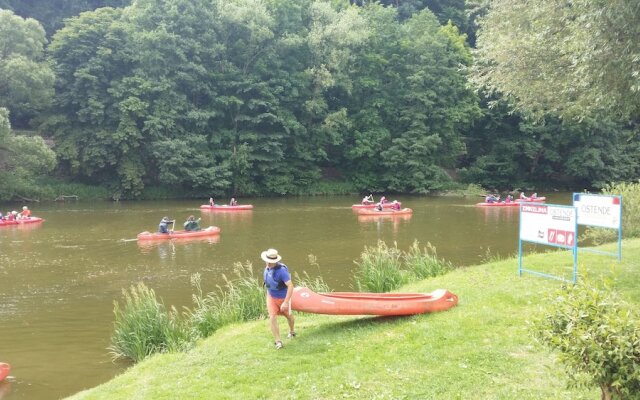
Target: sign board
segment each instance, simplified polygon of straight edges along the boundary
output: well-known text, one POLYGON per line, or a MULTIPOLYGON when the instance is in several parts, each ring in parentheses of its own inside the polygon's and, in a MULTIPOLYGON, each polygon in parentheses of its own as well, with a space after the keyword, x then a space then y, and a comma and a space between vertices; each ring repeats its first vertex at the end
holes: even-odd
POLYGON ((585 225, 609 228, 620 229, 621 227, 622 204, 620 196, 608 195, 596 195, 581 193, 573 193, 573 204, 577 209, 578 218, 576 222, 580 225, 585 225))
POLYGON ((542 204, 527 203, 520 206, 520 240, 565 248, 574 248, 576 241, 577 227, 576 223, 577 217, 576 208, 567 206, 542 204))

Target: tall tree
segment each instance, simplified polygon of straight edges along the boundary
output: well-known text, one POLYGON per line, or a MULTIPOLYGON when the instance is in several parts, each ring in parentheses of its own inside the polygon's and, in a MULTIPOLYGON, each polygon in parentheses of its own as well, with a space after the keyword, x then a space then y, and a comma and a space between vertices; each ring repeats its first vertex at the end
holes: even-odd
POLYGON ((595 112, 623 119, 637 119, 640 115, 640 40, 640 2, 632 0, 495 0, 481 26, 478 37, 478 61, 475 71, 475 82, 480 86, 504 94, 521 109, 538 116, 548 113, 556 113, 564 117, 586 118, 595 112))

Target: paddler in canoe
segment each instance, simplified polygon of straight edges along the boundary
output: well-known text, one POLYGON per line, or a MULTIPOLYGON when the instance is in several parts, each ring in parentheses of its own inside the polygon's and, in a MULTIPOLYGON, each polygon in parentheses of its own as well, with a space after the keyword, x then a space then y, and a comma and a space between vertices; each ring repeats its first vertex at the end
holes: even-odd
POLYGON ((173 225, 175 221, 174 220, 170 220, 167 216, 163 217, 159 224, 158 232, 161 233, 166 234, 170 233, 169 225, 173 225))
POLYGON ((197 221, 193 215, 192 215, 187 218, 183 225, 185 231, 200 231, 201 229, 200 224, 200 220, 202 219, 198 218, 197 221))
POLYGON ((374 203, 373 195, 372 194, 368 194, 370 195, 364 197, 361 202, 362 205, 368 205, 374 203))

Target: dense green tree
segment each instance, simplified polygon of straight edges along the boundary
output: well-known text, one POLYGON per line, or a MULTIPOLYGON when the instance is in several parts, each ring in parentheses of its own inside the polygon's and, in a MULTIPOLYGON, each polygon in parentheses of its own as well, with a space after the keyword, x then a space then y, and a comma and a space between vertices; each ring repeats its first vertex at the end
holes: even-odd
POLYGON ((640 117, 640 72, 638 60, 640 56, 640 3, 636 0, 551 0, 494 0, 482 24, 478 36, 478 59, 475 80, 478 85, 503 94, 521 109, 539 116, 551 113, 567 117, 588 118, 595 112, 625 120, 640 117))
POLYGON ((52 70, 44 60, 44 47, 47 41, 41 25, 34 19, 24 19, 7 10, 0 10, 0 106, 8 109, 11 114, 11 122, 14 128, 27 128, 30 120, 40 111, 49 105, 53 95, 53 86, 54 76, 52 70))

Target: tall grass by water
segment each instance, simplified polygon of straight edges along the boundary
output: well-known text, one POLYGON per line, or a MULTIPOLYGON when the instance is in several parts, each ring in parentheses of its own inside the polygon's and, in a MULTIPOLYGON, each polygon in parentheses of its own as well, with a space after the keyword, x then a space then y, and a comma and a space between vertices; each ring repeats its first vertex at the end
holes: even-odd
POLYGON ((356 261, 357 267, 355 278, 355 286, 358 291, 380 293, 392 291, 410 282, 440 275, 445 273, 453 268, 452 264, 444 260, 438 259, 435 248, 429 242, 422 250, 417 239, 406 252, 399 250, 396 242, 392 248, 380 240, 375 247, 365 247, 360 259, 356 261))
MULTIPOLYGON (((157 298, 153 290, 140 283, 131 287, 128 291, 123 289, 124 303, 122 308, 116 301, 114 307, 115 321, 109 349, 114 358, 127 358, 137 362, 155 353, 166 353, 183 351, 192 347, 198 339, 208 337, 224 326, 235 323, 266 318, 267 314, 265 299, 266 294, 262 284, 262 276, 255 276, 251 263, 235 263, 232 277, 223 276, 224 284, 218 286, 216 291, 205 294, 201 287, 201 276, 195 273, 191 278, 191 283, 197 292, 192 295, 194 306, 180 313, 173 307, 167 310, 161 299, 157 298)), ((305 273, 301 275, 294 273, 293 281, 298 286, 305 286, 315 291, 325 292, 330 290, 321 278, 312 279, 305 273)))

